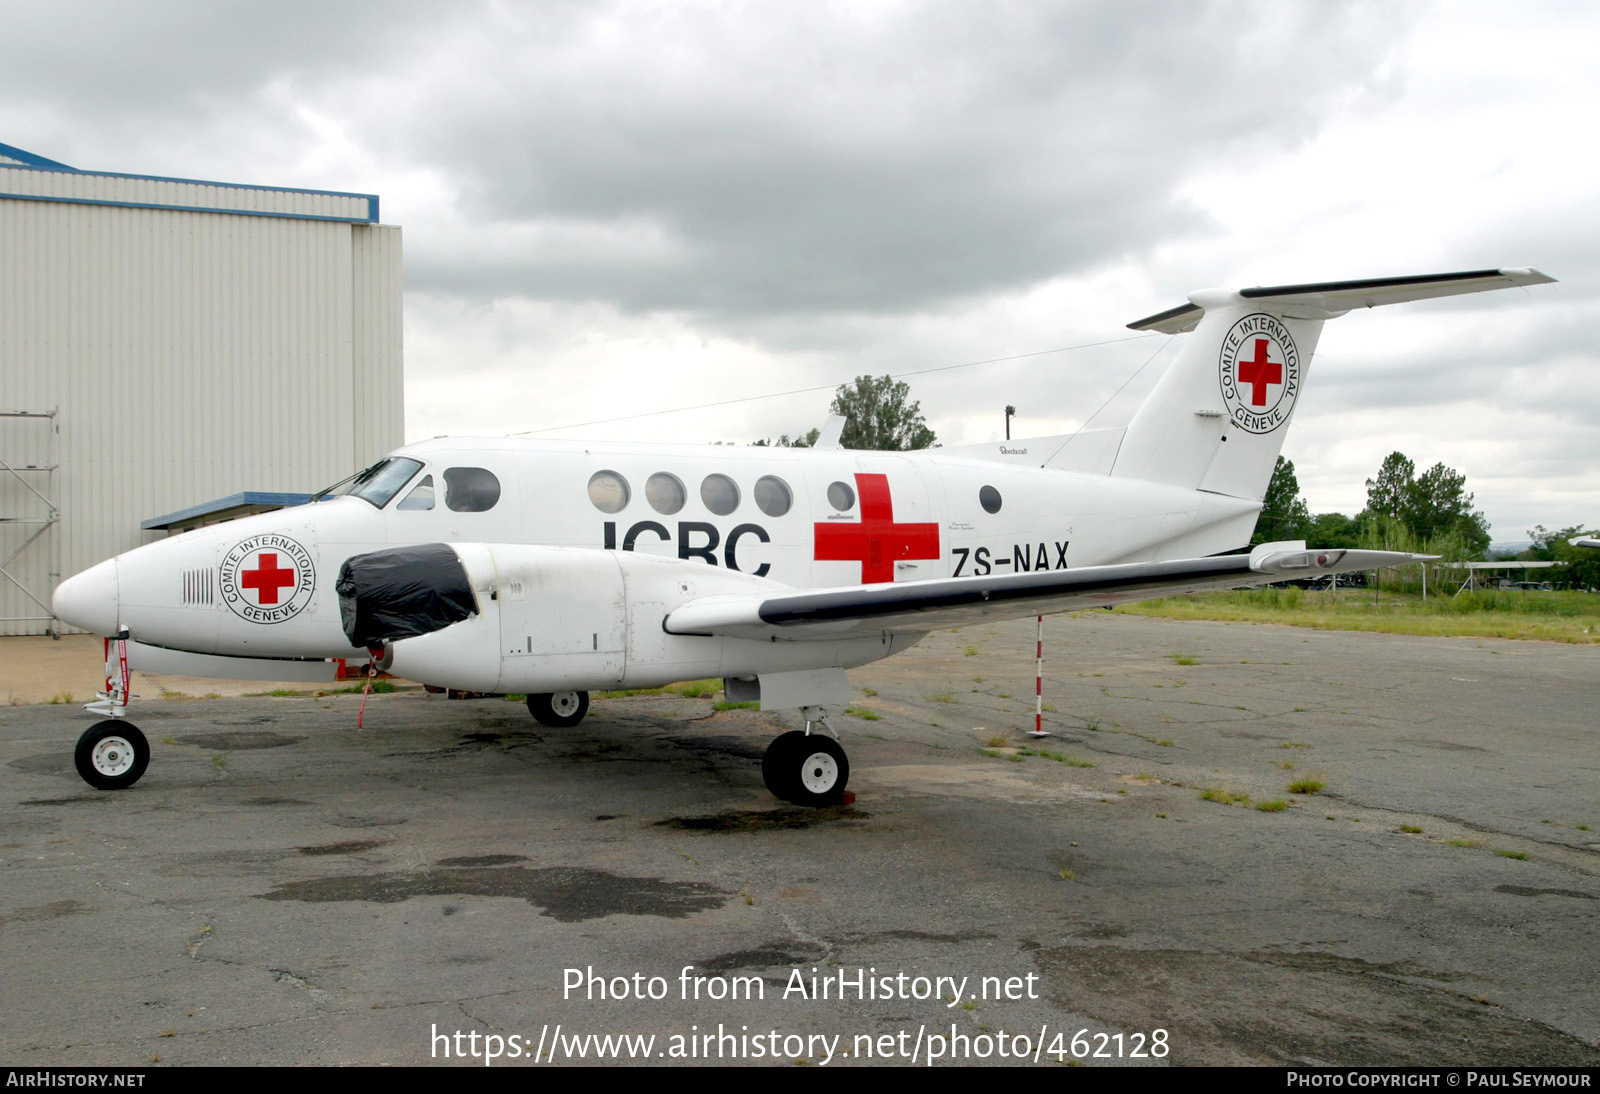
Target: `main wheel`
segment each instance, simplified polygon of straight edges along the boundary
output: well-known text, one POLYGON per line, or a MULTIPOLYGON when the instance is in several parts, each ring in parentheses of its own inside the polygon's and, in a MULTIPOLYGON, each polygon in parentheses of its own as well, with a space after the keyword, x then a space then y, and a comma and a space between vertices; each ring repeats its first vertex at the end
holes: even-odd
POLYGON ((792 731, 777 737, 765 752, 762 763, 763 778, 767 788, 777 797, 801 806, 816 807, 836 805, 842 801, 849 774, 849 763, 843 748, 829 736, 792 731))
POLYGON ((578 725, 586 715, 589 705, 589 694, 585 691, 568 691, 566 692, 529 694, 527 698, 528 709, 537 722, 543 725, 562 728, 569 728, 578 725))
POLYGON ((77 771, 88 784, 99 789, 114 790, 131 787, 142 777, 148 765, 150 750, 147 739, 139 729, 130 723, 119 719, 110 719, 96 723, 83 733, 76 746, 74 758, 77 771))

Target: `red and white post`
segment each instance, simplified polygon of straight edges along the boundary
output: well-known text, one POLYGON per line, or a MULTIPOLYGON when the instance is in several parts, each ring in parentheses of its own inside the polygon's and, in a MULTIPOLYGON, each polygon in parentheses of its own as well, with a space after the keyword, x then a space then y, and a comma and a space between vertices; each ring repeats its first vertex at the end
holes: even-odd
POLYGON ((1043 618, 1041 614, 1037 619, 1036 668, 1036 692, 1035 729, 1027 735, 1034 738, 1050 736, 1042 727, 1042 689, 1043 667, 1043 618))

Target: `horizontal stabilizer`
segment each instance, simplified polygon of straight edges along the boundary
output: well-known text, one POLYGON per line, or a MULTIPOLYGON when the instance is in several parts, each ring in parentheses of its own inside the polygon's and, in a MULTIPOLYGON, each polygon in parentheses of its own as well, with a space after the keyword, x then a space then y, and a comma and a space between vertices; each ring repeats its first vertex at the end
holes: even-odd
POLYGON ((1208 306, 1214 307, 1226 303, 1271 304, 1273 311, 1296 318, 1319 319, 1332 318, 1354 309, 1514 287, 1552 283, 1556 280, 1532 268, 1512 268, 1248 288, 1232 292, 1215 290, 1192 294, 1188 303, 1128 324, 1129 329, 1175 334, 1195 329, 1208 306))
POLYGON ((1051 614, 1158 598, 1385 567, 1426 560, 1434 556, 1363 550, 1308 550, 1303 542, 1261 544, 1250 554, 1068 569, 1055 571, 893 583, 768 594, 743 594, 703 597, 674 609, 665 620, 665 631, 674 634, 718 634, 759 639, 826 640, 855 631, 906 630, 927 631, 977 622, 1051 614))

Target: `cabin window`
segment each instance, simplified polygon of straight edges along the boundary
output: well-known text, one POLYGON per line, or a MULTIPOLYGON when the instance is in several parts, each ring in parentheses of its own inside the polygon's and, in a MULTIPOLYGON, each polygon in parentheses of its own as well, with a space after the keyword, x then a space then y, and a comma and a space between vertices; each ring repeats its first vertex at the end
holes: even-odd
POLYGON ((650 476, 646 484, 646 498, 653 509, 664 516, 678 513, 686 503, 686 489, 681 480, 671 474, 658 472, 650 476))
POLYGON ((435 503, 435 489, 432 475, 427 475, 398 503, 397 510, 433 510, 435 503))
POLYGON ((992 486, 986 485, 979 490, 979 501, 985 511, 991 514, 998 513, 1002 506, 1002 498, 998 490, 992 486))
POLYGON ((782 517, 792 508, 792 493, 787 484, 780 478, 773 476, 764 476, 757 480, 754 489, 754 498, 761 511, 769 517, 782 517))
POLYGON ((740 490, 731 478, 720 474, 711 474, 703 480, 700 490, 702 501, 713 514, 723 516, 733 513, 738 506, 740 499, 740 490))
POLYGON ((588 484, 588 494, 593 504, 603 512, 610 514, 618 513, 627 506, 631 496, 631 492, 626 479, 617 472, 610 470, 601 470, 592 475, 588 484))
POLYGON ((446 507, 453 512, 483 512, 492 509, 499 499, 501 491, 500 483, 495 475, 486 469, 474 467, 447 468, 443 473, 446 507))
POLYGON ((855 507, 855 493, 852 487, 841 481, 836 481, 829 485, 827 492, 828 501, 834 509, 840 512, 846 512, 855 507))

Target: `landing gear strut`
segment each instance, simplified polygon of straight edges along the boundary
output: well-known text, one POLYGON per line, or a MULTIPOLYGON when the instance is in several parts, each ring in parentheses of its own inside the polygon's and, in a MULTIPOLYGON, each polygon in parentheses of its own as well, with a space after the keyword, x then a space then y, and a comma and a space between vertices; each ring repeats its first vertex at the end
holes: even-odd
POLYGON ((528 694, 527 706, 534 719, 542 725, 560 728, 570 728, 579 724, 586 715, 589 705, 589 694, 585 691, 569 691, 565 692, 528 694))
POLYGON ((127 631, 116 637, 105 639, 106 690, 98 694, 98 702, 84 705, 87 711, 110 716, 93 725, 81 735, 75 749, 74 760, 77 771, 88 784, 98 789, 113 790, 130 788, 142 777, 149 763, 150 750, 147 738, 138 728, 121 717, 132 697, 127 656, 127 631))
POLYGON ((782 734, 771 743, 763 756, 762 769, 764 783, 774 796, 797 805, 812 807, 832 806, 842 803, 849 775, 849 764, 844 750, 834 737, 823 710, 810 707, 801 709, 807 720, 807 728, 782 734), (813 723, 828 731, 829 736, 811 732, 813 723))

